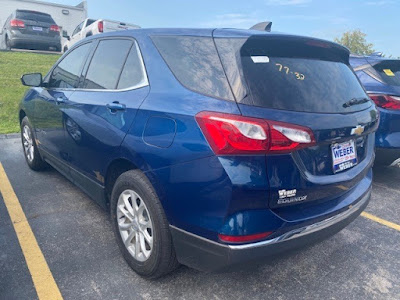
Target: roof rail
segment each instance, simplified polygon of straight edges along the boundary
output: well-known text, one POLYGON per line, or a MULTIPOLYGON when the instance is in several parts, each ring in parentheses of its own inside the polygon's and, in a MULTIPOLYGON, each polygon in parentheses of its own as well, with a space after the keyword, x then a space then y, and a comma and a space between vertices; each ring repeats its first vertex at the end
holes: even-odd
POLYGON ((272 23, 273 22, 267 21, 259 23, 258 23, 251 27, 250 30, 266 31, 269 32, 271 31, 272 23))

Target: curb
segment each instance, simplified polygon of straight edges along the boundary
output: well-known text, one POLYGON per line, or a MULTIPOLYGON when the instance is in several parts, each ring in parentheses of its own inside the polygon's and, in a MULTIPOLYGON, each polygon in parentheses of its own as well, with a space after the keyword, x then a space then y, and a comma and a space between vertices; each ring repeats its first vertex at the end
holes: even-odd
POLYGON ((10 134, 0 134, 0 140, 3 139, 15 139, 20 137, 20 134, 18 133, 14 133, 10 134))

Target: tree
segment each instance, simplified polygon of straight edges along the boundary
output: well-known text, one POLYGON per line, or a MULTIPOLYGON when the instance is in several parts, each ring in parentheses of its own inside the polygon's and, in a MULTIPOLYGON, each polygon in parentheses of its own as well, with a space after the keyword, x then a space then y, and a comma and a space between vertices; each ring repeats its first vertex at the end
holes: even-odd
POLYGON ((345 46, 350 49, 351 52, 355 54, 362 55, 367 55, 372 53, 375 52, 373 44, 366 41, 366 34, 361 31, 357 29, 357 30, 350 31, 344 32, 342 36, 339 38, 335 38, 334 41, 345 46))

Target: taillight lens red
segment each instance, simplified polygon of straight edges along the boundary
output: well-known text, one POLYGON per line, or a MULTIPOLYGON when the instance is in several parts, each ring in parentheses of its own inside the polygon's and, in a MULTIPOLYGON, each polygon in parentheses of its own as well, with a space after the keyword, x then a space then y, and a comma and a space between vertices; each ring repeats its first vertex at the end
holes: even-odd
POLYGON ((98 31, 102 33, 104 30, 104 25, 103 21, 99 21, 101 22, 98 22, 98 31))
POLYGON ((221 241, 231 243, 237 243, 252 242, 261 240, 266 238, 272 234, 272 232, 263 232, 265 233, 261 233, 249 235, 239 235, 235 236, 219 234, 218 236, 221 241))
POLYGON ((369 97, 374 101, 377 106, 385 109, 394 110, 400 110, 400 97, 396 96, 387 95, 381 94, 369 94, 369 97))
POLYGON ((288 123, 241 116, 222 113, 208 112, 201 112, 196 115, 196 119, 202 131, 214 153, 218 155, 258 154, 265 153, 286 153, 315 144, 313 132, 309 128, 288 123))
POLYGON ((60 30, 59 26, 55 25, 51 25, 50 30, 50 31, 59 32, 60 32, 60 30))
POLYGON ((12 27, 25 28, 25 25, 23 21, 21 20, 16 19, 12 19, 10 22, 10 26, 12 27))

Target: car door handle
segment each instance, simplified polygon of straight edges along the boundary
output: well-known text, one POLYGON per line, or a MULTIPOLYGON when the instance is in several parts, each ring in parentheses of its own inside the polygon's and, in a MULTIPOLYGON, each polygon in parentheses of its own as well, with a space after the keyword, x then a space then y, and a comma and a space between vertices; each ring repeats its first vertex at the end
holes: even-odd
POLYGON ((64 97, 57 97, 56 100, 56 104, 61 104, 66 102, 66 98, 64 97))
POLYGON ((126 107, 125 105, 120 103, 117 101, 110 103, 105 106, 113 113, 117 112, 118 111, 123 111, 127 108, 126 107))

